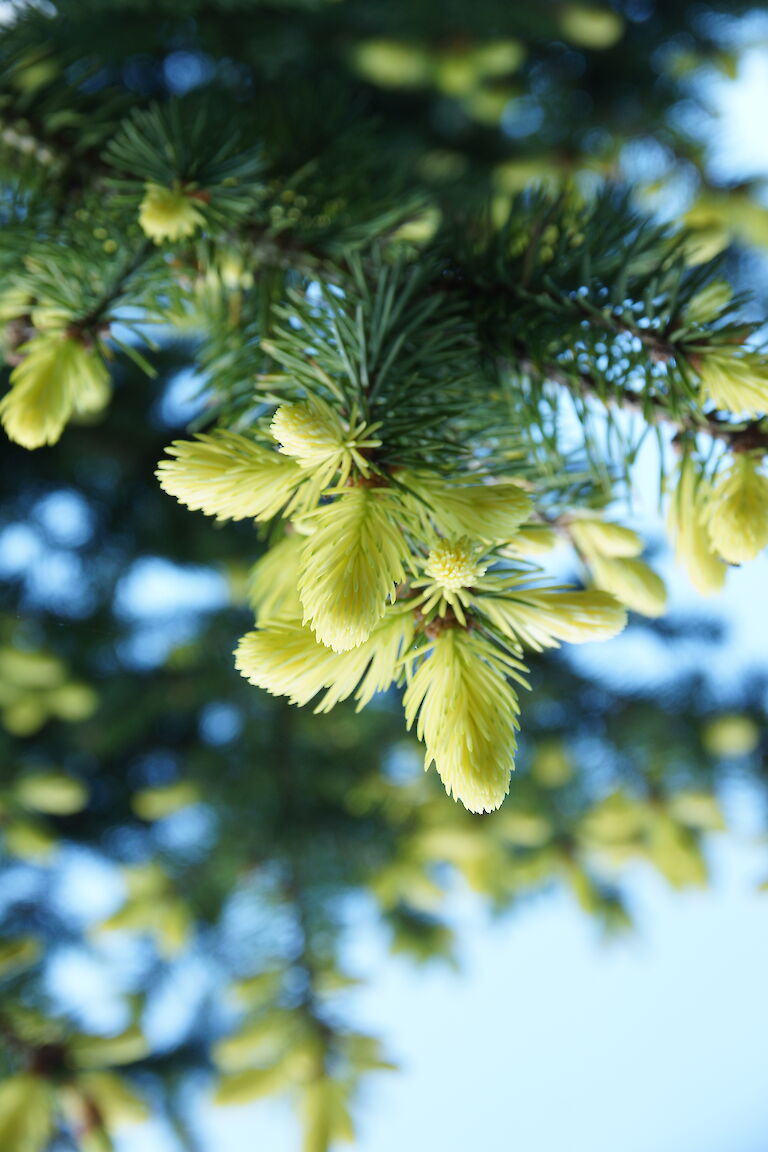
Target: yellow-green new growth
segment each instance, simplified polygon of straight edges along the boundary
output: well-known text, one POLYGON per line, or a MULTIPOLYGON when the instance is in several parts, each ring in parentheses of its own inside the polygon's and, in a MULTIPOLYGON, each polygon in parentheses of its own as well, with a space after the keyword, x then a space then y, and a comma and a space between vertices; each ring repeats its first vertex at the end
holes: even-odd
POLYGON ((710 493, 709 485, 702 479, 697 479, 692 458, 686 454, 679 471, 677 486, 671 497, 668 512, 668 529, 674 541, 676 560, 684 566, 694 587, 703 595, 710 595, 720 590, 724 583, 727 570, 725 565, 713 549, 706 524, 707 506, 710 493))
POLYGON ((499 554, 505 557, 514 559, 545 554, 555 549, 558 542, 557 532, 547 524, 535 522, 523 523, 508 543, 499 549, 499 554))
POLYGON ((404 699, 406 721, 409 728, 416 722, 417 735, 426 744, 425 769, 434 762, 447 792, 472 812, 485 812, 497 809, 508 792, 516 747, 518 699, 507 678, 510 673, 518 675, 522 666, 501 654, 480 636, 459 628, 446 628, 435 638, 428 656, 420 664, 410 680, 404 699))
POLYGON ((429 553, 424 571, 447 593, 470 587, 484 574, 487 566, 479 562, 471 543, 466 536, 457 541, 441 540, 429 553))
POLYGON ((426 579, 413 582, 413 588, 425 587, 424 598, 420 606, 425 615, 437 606, 439 614, 444 615, 448 606, 452 608, 461 623, 466 624, 464 608, 469 606, 468 590, 475 586, 483 576, 489 564, 479 561, 476 549, 465 535, 456 541, 441 540, 430 551, 424 567, 426 579))
POLYGON ((200 510, 219 519, 270 519, 284 509, 303 479, 303 473, 297 464, 237 433, 224 430, 217 430, 209 434, 198 434, 194 440, 176 441, 167 449, 172 458, 161 461, 156 472, 161 487, 191 509, 200 510))
POLYGON ((303 606, 305 623, 309 623, 321 643, 341 652, 364 643, 383 614, 388 601, 394 601, 396 585, 405 577, 403 561, 409 551, 398 523, 402 513, 398 499, 389 491, 359 487, 345 490, 334 502, 321 507, 309 518, 315 529, 306 541, 302 555, 299 594, 303 606))
POLYGON ((305 706, 322 690, 327 689, 315 712, 328 712, 339 702, 354 694, 358 702, 357 710, 363 708, 376 693, 386 690, 399 676, 402 658, 413 640, 414 626, 411 612, 397 608, 388 610, 364 643, 345 652, 336 652, 318 642, 312 632, 298 621, 285 619, 272 622, 262 629, 248 633, 241 640, 235 653, 235 666, 250 682, 274 695, 287 696, 294 705, 305 706))
POLYGON ((635 558, 615 558, 595 555, 590 562, 591 574, 597 587, 612 593, 615 597, 632 610, 650 617, 659 617, 665 612, 667 601, 667 592, 663 580, 642 560, 635 558))
POLYGON ((340 416, 329 404, 317 397, 310 397, 305 401, 286 403, 279 406, 272 419, 270 430, 278 444, 280 452, 294 458, 303 469, 317 474, 317 480, 320 487, 328 486, 335 478, 339 486, 346 484, 354 465, 365 478, 369 475, 369 466, 364 454, 365 450, 380 446, 381 441, 369 435, 376 427, 352 420, 349 429, 345 427, 340 416))
POLYGON ((476 606, 507 638, 536 650, 558 646, 561 641, 576 643, 600 641, 616 636, 626 625, 626 610, 612 594, 597 590, 577 590, 569 588, 513 589, 497 596, 481 595, 476 598, 476 606))
POLYGON ((489 483, 463 481, 451 482, 438 475, 428 473, 404 471, 396 477, 404 487, 414 493, 413 510, 421 519, 427 536, 433 524, 442 536, 454 539, 464 536, 489 544, 501 544, 512 539, 520 526, 529 516, 532 510, 531 499, 518 484, 512 481, 489 483))
POLYGON ((576 515, 568 524, 568 531, 576 547, 589 567, 594 584, 599 588, 609 592, 630 609, 650 617, 660 616, 666 608, 667 597, 666 588, 660 577, 642 560, 638 558, 643 546, 641 536, 620 524, 604 520, 594 515, 576 515))
POLYGON ((701 403, 711 401, 717 408, 737 414, 744 413, 760 413, 768 410, 768 361, 763 354, 737 346, 724 346, 715 351, 709 351, 702 357, 697 367, 701 380, 701 403))
POLYGON ((67 422, 75 414, 98 413, 105 405, 109 397, 109 374, 101 356, 78 338, 59 331, 39 334, 21 348, 25 358, 13 369, 10 377, 11 389, 0 402, 0 417, 9 438, 30 450, 58 441, 67 422))
POLYGON ((642 538, 634 531, 620 524, 593 515, 586 514, 573 517, 569 524, 569 532, 579 550, 590 556, 596 554, 611 557, 631 558, 640 555, 644 546, 642 538))
POLYGON ((168 187, 151 182, 146 184, 145 193, 139 211, 139 223, 145 234, 157 244, 167 240, 173 241, 191 236, 204 222, 204 217, 198 204, 185 191, 178 187, 168 187))
POLYGON ((713 489, 708 509, 707 520, 710 539, 717 554, 730 564, 742 564, 752 559, 768 545, 768 478, 760 470, 760 458, 748 453, 734 454, 730 468, 719 477, 713 489))
POLYGON ((53 1135, 54 1123, 55 1094, 47 1078, 28 1072, 23 1072, 6 1078, 0 1086, 0 1136, 7 1152, 42 1152, 48 1145, 53 1135))
POLYGON ((730 303, 733 295, 731 286, 725 280, 719 279, 709 283, 692 297, 686 308, 686 322, 696 324, 704 324, 709 323, 716 319, 730 303))
POLYGON ((293 532, 272 546, 251 569, 248 581, 248 599, 255 613, 257 624, 262 625, 275 620, 293 620, 301 618, 302 612, 298 591, 301 556, 305 541, 303 536, 293 532))
POLYGON ((150 1119, 150 1111, 143 1099, 136 1094, 123 1077, 108 1071, 80 1072, 76 1084, 64 1085, 60 1091, 61 1103, 70 1123, 79 1132, 85 1131, 96 1107, 103 1118, 107 1128, 145 1122, 150 1119))

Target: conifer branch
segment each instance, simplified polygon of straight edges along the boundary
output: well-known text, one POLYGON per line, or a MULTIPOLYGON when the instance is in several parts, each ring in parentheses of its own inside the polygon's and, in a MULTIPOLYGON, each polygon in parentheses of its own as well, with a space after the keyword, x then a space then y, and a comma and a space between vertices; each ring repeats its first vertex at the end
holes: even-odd
POLYGON ((599 400, 601 404, 616 406, 626 411, 637 413, 650 423, 665 423, 676 429, 677 436, 702 433, 723 443, 733 451, 761 450, 768 453, 768 430, 764 426, 764 418, 755 419, 741 426, 734 424, 725 414, 718 411, 696 411, 677 416, 671 411, 662 396, 649 391, 642 395, 628 388, 612 388, 608 394, 601 389, 595 376, 585 369, 567 369, 551 361, 538 365, 521 347, 519 365, 524 373, 557 383, 573 393, 599 400))

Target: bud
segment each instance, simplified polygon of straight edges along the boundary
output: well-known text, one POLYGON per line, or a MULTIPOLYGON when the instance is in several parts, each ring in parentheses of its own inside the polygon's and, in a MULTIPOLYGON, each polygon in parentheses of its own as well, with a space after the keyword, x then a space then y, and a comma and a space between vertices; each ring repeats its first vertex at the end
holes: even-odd
POLYGON ((190 236, 204 223, 204 218, 199 206, 185 191, 178 187, 170 188, 151 182, 146 185, 145 194, 139 210, 139 223, 145 234, 157 244, 167 240, 173 241, 190 236))
POLYGON ((692 297, 685 310, 685 317, 687 322, 699 325, 709 323, 718 317, 730 303, 732 298, 732 288, 725 280, 716 280, 708 284, 692 297))
POLYGON ((643 561, 635 558, 618 558, 594 557, 590 564, 595 584, 599 587, 611 592, 629 608, 643 615, 657 617, 665 612, 667 597, 665 585, 659 576, 643 561))
POLYGON ((368 476, 370 469, 363 453, 367 449, 378 447, 382 442, 368 434, 378 426, 360 423, 347 429, 335 409, 319 397, 311 396, 305 401, 281 404, 275 412, 269 429, 280 447, 280 452, 295 459, 302 468, 315 474, 315 480, 321 489, 334 481, 338 487, 344 485, 349 477, 354 464, 363 476, 368 476))
POLYGON ((284 1070, 287 1062, 285 1058, 267 1067, 252 1067, 230 1072, 222 1073, 217 1079, 213 1099, 214 1105, 225 1106, 242 1105, 265 1096, 275 1094, 291 1086, 293 1077, 284 1070))
MULTIPOLYGON (((108 1071, 99 1070, 80 1073, 76 1081, 59 1091, 59 1102, 70 1123, 74 1124, 80 1133, 86 1131, 89 1118, 92 1114, 91 1109, 94 1103, 107 1127, 119 1127, 124 1124, 134 1124, 148 1121, 150 1116, 148 1107, 139 1095, 132 1089, 124 1078, 108 1071)), ((92 1129, 88 1134, 101 1139, 101 1144, 95 1143, 93 1148, 111 1152, 113 1145, 106 1132, 92 1129)), ((80 1145, 80 1152, 89 1152, 84 1142, 80 1145)))
POLYGON ((345 433, 339 417, 330 406, 314 400, 283 404, 278 407, 271 422, 270 430, 279 447, 281 453, 294 457, 300 464, 310 467, 325 463, 343 451, 345 443, 345 433))
POLYGON ((494 39, 472 50, 472 57, 478 73, 486 78, 501 77, 515 71, 523 64, 526 54, 526 47, 520 40, 508 39, 494 39))
POLYGON ((707 721, 702 732, 702 741, 705 749, 710 755, 718 757, 740 757, 749 755, 757 749, 760 743, 761 731, 753 718, 745 714, 731 712, 718 714, 707 721))
POLYGON ((559 18, 561 31, 565 39, 578 46, 594 50, 610 49, 622 36, 624 29, 624 23, 620 15, 610 9, 593 4, 567 3, 561 8, 559 18))
POLYGON ((511 480, 500 480, 494 483, 451 483, 438 475, 421 472, 404 471, 397 476, 404 488, 413 492, 418 499, 412 501, 414 513, 422 519, 426 533, 432 523, 444 537, 454 538, 468 536, 486 543, 499 544, 512 541, 520 526, 530 515, 532 507, 530 498, 519 484, 511 480))
POLYGON ((363 487, 347 489, 335 502, 320 507, 312 516, 316 529, 307 539, 302 555, 299 591, 305 622, 310 622, 319 642, 341 652, 362 644, 382 617, 388 600, 395 600, 395 586, 404 579, 403 557, 407 554, 407 547, 398 524, 398 505, 391 494, 363 487))
POLYGON ((718 831, 725 830, 726 826, 722 810, 717 798, 714 794, 701 790, 686 789, 677 792, 670 798, 668 808, 673 819, 690 828, 705 831, 718 831))
POLYGON ((290 620, 300 619, 302 612, 297 590, 301 555, 305 539, 294 531, 272 546, 253 567, 248 578, 248 600, 256 616, 256 621, 260 626, 279 619, 290 620))
POLYGON ((516 694, 508 682, 491 646, 474 634, 458 628, 444 630, 436 637, 431 652, 412 677, 404 698, 406 720, 409 728, 417 721, 417 735, 426 745, 425 768, 434 763, 448 793, 472 812, 485 812, 497 809, 508 792, 516 745, 517 718, 519 707, 516 694))
POLYGON ((683 218, 687 230, 683 238, 682 248, 687 264, 697 266, 710 261, 727 247, 730 239, 728 229, 721 212, 704 202, 694 206, 683 218))
POLYGON ((145 1057, 149 1049, 147 1041, 138 1025, 130 1025, 123 1032, 113 1036, 79 1034, 71 1041, 70 1050, 73 1061, 78 1068, 95 1069, 116 1065, 131 1064, 145 1057))
POLYGON ((734 413, 760 413, 768 410, 768 359, 759 353, 736 345, 722 347, 706 353, 697 365, 701 383, 701 402, 711 401, 717 408, 734 413))
POLYGON ((425 567, 425 574, 433 579, 443 590, 451 592, 470 587, 484 574, 487 566, 478 562, 475 556, 473 547, 466 536, 454 542, 442 539, 430 552, 425 567))
POLYGON ((297 464, 237 433, 218 429, 209 434, 199 434, 192 440, 174 442, 167 450, 171 457, 160 462, 156 472, 161 488, 191 509, 200 510, 219 519, 270 519, 282 511, 304 477, 297 464))
POLYGON ((535 745, 531 762, 531 773, 538 784, 545 788, 552 789, 563 787, 572 779, 574 772, 574 764, 564 744, 559 740, 553 738, 542 740, 535 745))
POLYGON ((479 548, 475 548, 467 536, 455 540, 441 540, 431 550, 424 565, 425 579, 415 581, 412 587, 425 589, 419 608, 426 617, 435 609, 440 617, 448 616, 450 608, 461 625, 466 626, 467 622, 464 609, 469 608, 473 598, 469 590, 480 584, 489 564, 478 560, 479 548))
POLYGON ((702 480, 697 483, 693 461, 687 455, 681 465, 677 487, 671 498, 668 513, 668 528, 674 540, 676 560, 684 566, 694 587, 703 595, 709 595, 722 589, 726 574, 726 567, 713 550, 706 526, 707 503, 710 491, 708 484, 702 480))
POLYGON ((15 797, 24 806, 43 813, 54 815, 69 815, 81 811, 88 803, 88 792, 82 782, 58 772, 40 772, 27 776, 23 776, 17 783, 14 790, 15 797))
POLYGON ((575 643, 606 640, 617 635, 626 626, 626 610, 612 594, 594 589, 576 590, 568 588, 538 589, 512 589, 503 595, 481 595, 476 598, 476 606, 507 638, 536 650, 559 646, 560 641, 575 643))
POLYGON ((391 241, 418 245, 426 244, 434 237, 441 223, 441 211, 436 205, 429 205, 421 211, 410 217, 393 232, 390 237, 391 241))
POLYGON ((416 87, 429 83, 432 73, 432 62, 428 52, 417 44, 385 38, 376 38, 361 42, 353 49, 353 62, 356 69, 360 74, 373 83, 385 87, 416 87))
POLYGON ((360 710, 379 692, 386 690, 400 675, 402 657, 413 639, 413 617, 411 612, 392 607, 375 626, 370 636, 363 644, 343 652, 337 652, 319 643, 314 634, 297 620, 272 620, 266 626, 242 636, 235 654, 235 666, 249 682, 277 696, 287 696, 292 703, 303 707, 322 691, 327 690, 314 711, 327 713, 340 701, 354 694, 360 710))
POLYGON ((74 413, 91 413, 99 411, 107 402, 109 393, 109 374, 103 361, 97 352, 89 348, 78 338, 61 332, 39 334, 23 347, 24 357, 10 375, 11 389, 0 402, 0 417, 10 439, 31 450, 58 441, 65 425, 74 413))
POLYGON ((578 549, 589 556, 596 554, 609 557, 634 557, 639 555, 644 547, 642 539, 636 532, 619 524, 589 515, 579 515, 569 524, 569 531, 578 549))
POLYGON ((557 534, 554 529, 547 525, 531 522, 522 525, 507 544, 499 550, 501 555, 513 559, 523 556, 531 556, 545 554, 553 550, 557 546, 558 540, 557 534))
POLYGON ((708 526, 710 538, 715 551, 728 563, 741 564, 751 560, 768 545, 768 479, 759 470, 759 459, 747 452, 734 455, 729 470, 719 478, 713 490, 708 510, 708 526))
POLYGON ((447 95, 455 97, 466 96, 478 87, 480 77, 476 60, 473 53, 464 48, 444 51, 438 59, 435 80, 436 85, 447 95))
POLYGON ((132 799, 132 808, 139 818, 148 822, 160 820, 184 808, 200 802, 200 791, 193 782, 181 780, 171 784, 144 788, 135 793, 132 799))
POLYGON ((39 1152, 48 1146, 53 1134, 55 1097, 51 1084, 43 1077, 26 1071, 13 1076, 6 1077, 0 1087, 0 1129, 3 1139, 3 1147, 9 1152, 39 1152))

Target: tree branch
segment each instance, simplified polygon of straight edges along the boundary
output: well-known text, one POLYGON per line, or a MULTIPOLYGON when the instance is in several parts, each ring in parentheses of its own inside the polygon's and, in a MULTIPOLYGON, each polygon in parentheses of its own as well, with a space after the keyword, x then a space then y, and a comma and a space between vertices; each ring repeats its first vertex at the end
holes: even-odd
POLYGON ((602 394, 594 376, 586 370, 569 371, 561 365, 551 362, 538 365, 521 349, 518 364, 523 371, 557 383, 572 393, 578 392, 582 395, 600 400, 604 405, 615 405, 622 409, 638 413, 650 423, 664 423, 676 428, 676 435, 703 433, 714 439, 724 442, 733 452, 761 450, 768 454, 768 429, 763 427, 763 418, 736 425, 722 412, 715 410, 705 413, 692 412, 680 417, 670 411, 663 396, 656 393, 639 394, 628 388, 616 389, 608 398, 602 394))

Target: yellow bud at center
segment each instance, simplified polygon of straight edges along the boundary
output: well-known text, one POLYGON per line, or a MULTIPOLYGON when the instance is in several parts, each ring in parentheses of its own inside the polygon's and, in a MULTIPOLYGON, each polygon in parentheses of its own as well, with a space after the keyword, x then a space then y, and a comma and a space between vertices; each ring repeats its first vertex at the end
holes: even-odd
POLYGON ((316 464, 324 461, 338 452, 344 445, 343 429, 335 413, 301 402, 283 404, 276 410, 269 429, 283 452, 306 464, 316 464))
POLYGON ((140 207, 139 222, 145 234, 159 244, 164 240, 176 240, 192 235, 203 222, 203 217, 198 205, 181 189, 165 187, 151 182, 147 187, 140 207))
POLYGON ((477 562, 471 543, 466 536, 456 541, 441 540, 430 552, 424 572, 447 590, 454 591, 473 586, 484 574, 487 566, 477 562))

